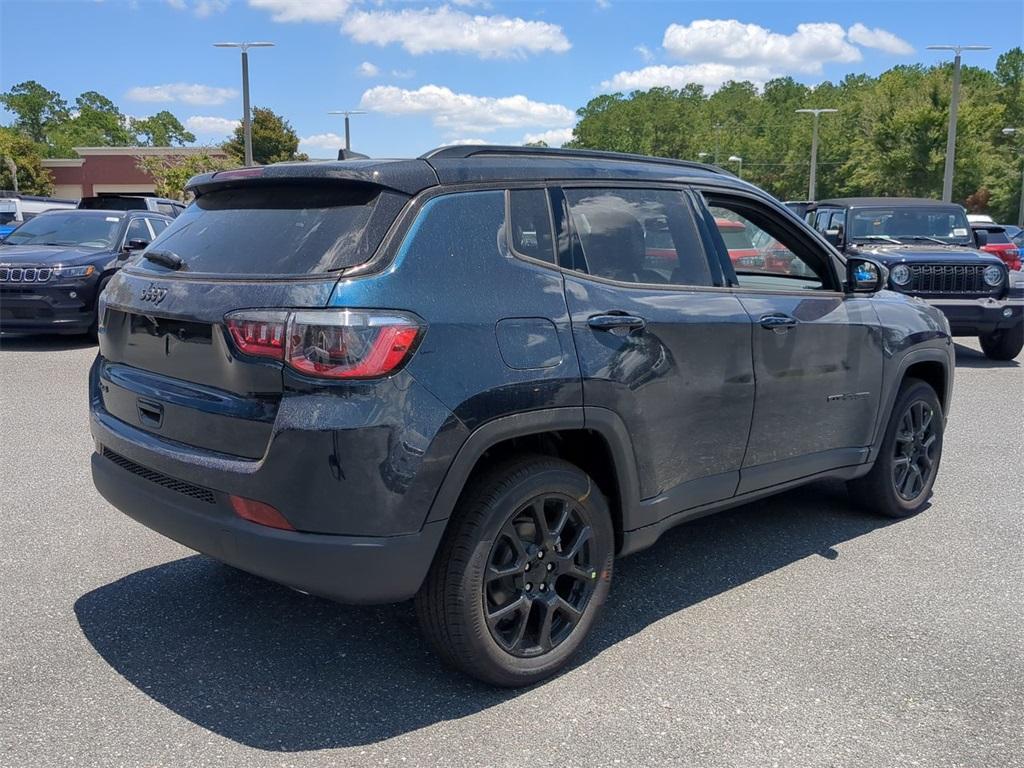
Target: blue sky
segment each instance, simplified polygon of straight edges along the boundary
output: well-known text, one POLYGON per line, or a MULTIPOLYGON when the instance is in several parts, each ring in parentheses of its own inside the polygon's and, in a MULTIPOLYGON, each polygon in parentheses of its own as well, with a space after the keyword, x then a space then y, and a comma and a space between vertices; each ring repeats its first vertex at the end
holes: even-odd
POLYGON ((568 135, 577 109, 598 93, 698 81, 713 89, 727 79, 763 80, 787 74, 809 85, 852 72, 878 73, 897 64, 940 61, 942 56, 924 48, 933 43, 987 44, 990 52, 968 54, 970 63, 992 67, 998 55, 1024 40, 1024 5, 1017 0, 786 2, 576 0, 546 3, 455 0, 447 3, 353 0, 0 0, 0 90, 32 78, 72 100, 80 91, 96 90, 113 99, 126 114, 140 117, 169 108, 205 143, 221 142, 241 112, 239 53, 211 47, 218 40, 270 40, 277 47, 251 52, 251 101, 286 116, 303 139, 301 148, 314 157, 333 157, 343 132, 341 118, 326 114, 331 109, 366 109, 369 114, 353 117, 353 148, 377 156, 412 156, 439 144, 461 141, 516 143, 539 136, 556 145, 568 135))

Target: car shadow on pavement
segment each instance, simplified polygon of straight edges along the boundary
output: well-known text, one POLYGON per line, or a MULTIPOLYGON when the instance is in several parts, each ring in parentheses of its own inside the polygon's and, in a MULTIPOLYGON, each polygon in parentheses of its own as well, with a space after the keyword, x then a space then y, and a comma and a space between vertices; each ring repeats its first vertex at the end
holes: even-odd
POLYGON ((993 360, 986 357, 983 352, 955 342, 956 366, 962 368, 1016 368, 1020 367, 1020 363, 1017 359, 1006 361, 993 360))
POLYGON ((0 352, 7 351, 51 352, 83 349, 96 346, 96 342, 85 335, 61 335, 57 334, 43 335, 10 335, 5 333, 0 336, 0 352))
MULTIPOLYGON (((137 572, 82 596, 74 606, 83 633, 99 654, 132 684, 175 713, 219 735, 263 750, 294 751, 368 745, 442 721, 461 718, 512 699, 522 692, 491 688, 442 667, 419 634, 410 603, 381 607, 345 606, 299 594, 196 555, 137 572)), ((573 666, 585 665, 599 653, 661 619, 804 558, 838 558, 835 546, 892 522, 854 509, 841 483, 821 483, 686 524, 667 533, 653 548, 617 562, 614 586, 601 618, 573 666)))

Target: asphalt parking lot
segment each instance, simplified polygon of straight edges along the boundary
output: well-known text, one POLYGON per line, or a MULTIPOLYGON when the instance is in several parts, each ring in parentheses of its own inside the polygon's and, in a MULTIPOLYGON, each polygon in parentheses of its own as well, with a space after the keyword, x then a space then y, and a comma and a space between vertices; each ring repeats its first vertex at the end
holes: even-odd
POLYGON ((1024 766, 1024 361, 991 363, 970 342, 958 346, 955 401, 932 507, 916 518, 894 523, 854 511, 841 484, 817 485, 686 525, 667 534, 654 549, 621 561, 604 615, 573 668, 549 683, 524 691, 493 690, 441 669, 418 635, 411 606, 347 607, 304 596, 234 571, 148 531, 107 506, 89 480, 86 373, 96 349, 74 339, 0 339, 0 543, 0 766, 321 766, 335 765, 582 766, 1024 766))

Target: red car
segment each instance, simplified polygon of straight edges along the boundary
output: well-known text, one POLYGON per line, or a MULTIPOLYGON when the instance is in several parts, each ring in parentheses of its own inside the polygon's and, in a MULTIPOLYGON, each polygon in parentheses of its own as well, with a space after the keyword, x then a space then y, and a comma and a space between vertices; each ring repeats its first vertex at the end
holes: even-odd
POLYGON ((1005 263, 1010 270, 1022 270, 1021 252, 1002 226, 985 223, 972 223, 971 227, 977 238, 977 233, 986 232, 987 242, 979 249, 997 256, 1005 263))
POLYGON ((765 257, 754 245, 744 225, 740 222, 733 219, 715 218, 716 225, 725 243, 729 256, 735 267, 740 268, 764 270, 766 265, 765 257))

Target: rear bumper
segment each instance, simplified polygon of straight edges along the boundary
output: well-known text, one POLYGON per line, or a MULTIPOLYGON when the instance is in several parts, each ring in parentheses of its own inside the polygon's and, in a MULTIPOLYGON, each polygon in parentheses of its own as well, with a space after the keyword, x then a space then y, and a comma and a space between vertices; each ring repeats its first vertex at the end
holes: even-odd
POLYGON ((346 603, 392 603, 410 598, 419 590, 441 539, 447 521, 428 523, 418 533, 386 537, 345 536, 276 530, 234 516, 223 493, 212 492, 212 500, 196 498, 142 476, 95 452, 92 456, 92 473, 95 486, 108 502, 139 523, 190 548, 258 576, 313 594, 346 603))
POLYGON ((972 336, 983 335, 1014 327, 1024 322, 1024 299, 1015 298, 1005 299, 980 298, 978 299, 928 299, 927 302, 941 311, 947 317, 953 336, 972 336))
POLYGON ((53 283, 39 284, 30 283, 5 285, 0 289, 0 330, 15 333, 47 333, 62 332, 75 333, 87 331, 94 319, 95 295, 98 279, 57 284, 53 283))

